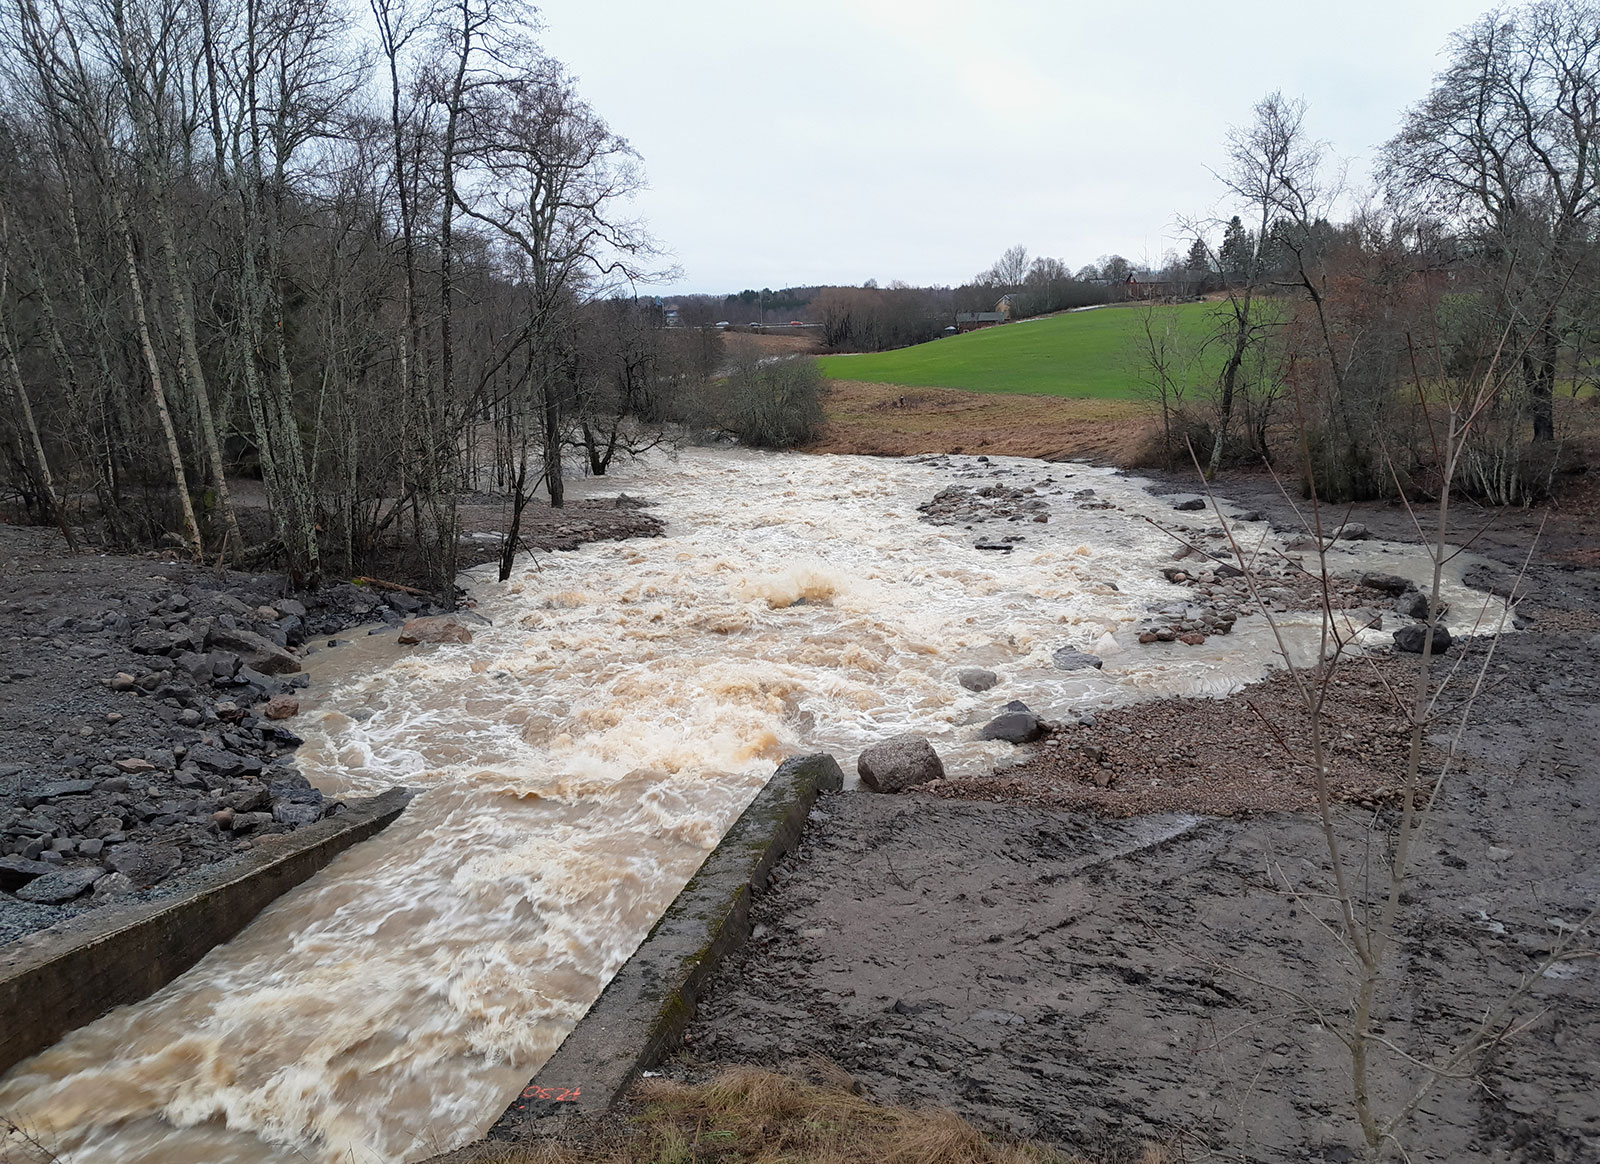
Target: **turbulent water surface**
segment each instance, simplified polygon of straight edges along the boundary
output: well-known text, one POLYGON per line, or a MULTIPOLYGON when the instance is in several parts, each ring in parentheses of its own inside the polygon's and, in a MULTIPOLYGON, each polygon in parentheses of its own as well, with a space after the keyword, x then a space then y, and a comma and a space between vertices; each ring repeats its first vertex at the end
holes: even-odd
MULTIPOLYGON (((1136 645, 1131 631, 1151 607, 1185 597, 1158 574, 1173 543, 1140 515, 1172 521, 1172 509, 1131 480, 1080 466, 958 459, 953 467, 874 459, 693 451, 631 470, 619 484, 659 500, 668 537, 595 545, 522 563, 506 585, 483 572, 473 591, 490 621, 473 643, 402 652, 389 637, 368 638, 310 660, 321 702, 306 715, 302 767, 328 793, 362 795, 402 781, 420 792, 400 821, 273 905, 240 936, 153 997, 80 1030, 0 1079, 0 1109, 30 1126, 70 1164, 227 1164, 270 1161, 415 1161, 479 1135, 555 1048, 784 754, 832 750, 849 770, 862 745, 910 730, 931 737, 953 771, 992 763, 1010 748, 977 742, 975 729, 1006 699, 1023 698, 1041 715, 1168 694, 1223 694, 1271 666, 1274 641, 1258 617, 1200 647, 1136 645), (1052 520, 1002 526, 1027 538, 1008 556, 974 549, 971 531, 919 523, 915 507, 961 472, 995 472, 1009 485, 1038 484, 1052 520), (1050 655, 1067 644, 1103 655, 1104 671, 1058 672, 1050 655), (959 666, 988 666, 1004 676, 1002 687, 978 696, 953 681, 959 666), (1081 509, 1069 495, 1086 487, 1121 508, 1081 509)), ((1384 568, 1422 577, 1416 552, 1384 557, 1384 568)))

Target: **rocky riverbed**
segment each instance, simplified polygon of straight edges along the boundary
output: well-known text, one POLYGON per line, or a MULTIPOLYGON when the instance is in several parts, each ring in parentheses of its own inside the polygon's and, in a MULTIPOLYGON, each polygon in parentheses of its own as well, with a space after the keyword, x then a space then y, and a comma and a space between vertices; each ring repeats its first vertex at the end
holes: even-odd
MULTIPOLYGON (((1099 1159, 1358 1160, 1362 1148, 1351 1111, 1348 1058, 1321 1014, 1345 1013, 1344 961, 1322 893, 1326 853, 1304 778, 1305 711, 1281 674, 1222 699, 1168 699, 1031 725, 1011 762, 990 773, 950 772, 921 756, 921 785, 893 796, 861 790, 820 803, 802 846, 754 906, 755 938, 720 973, 672 1073, 698 1079, 726 1064, 799 1065, 821 1055, 851 1072, 859 1088, 883 1100, 950 1107, 992 1129, 1041 1138, 1099 1159)), ((1385 1048, 1374 1066, 1375 1096, 1385 1111, 1426 1078, 1418 1067, 1509 1000, 1502 1039, 1460 1076, 1438 1080, 1401 1136, 1416 1159, 1525 1164, 1600 1160, 1599 970, 1592 956, 1550 964, 1600 900, 1592 841, 1600 822, 1600 572, 1589 568, 1595 533, 1558 512, 1546 543, 1529 545, 1537 520, 1511 514, 1473 546, 1489 559, 1466 573, 1482 594, 1517 595, 1516 626, 1493 650, 1479 699, 1464 705, 1491 645, 1466 609, 1449 616, 1459 636, 1436 673, 1457 676, 1437 704, 1436 750, 1467 714, 1459 748, 1405 894, 1400 943, 1379 999, 1385 1048)), ((1407 690, 1418 663, 1404 642, 1378 643, 1327 692, 1337 833, 1348 853, 1387 852, 1407 729, 1392 692, 1407 690)), ((1333 604, 1355 624, 1382 618, 1385 640, 1436 616, 1403 579, 1368 570, 1338 579, 1333 604)), ((1292 530, 1292 502, 1244 487, 1225 503, 1292 530)), ((1416 537, 1409 514, 1372 505, 1354 513, 1378 537, 1416 537)), ((1271 600, 1292 608, 1310 596, 1291 570, 1271 600)), ((1205 556, 1191 576, 1201 590, 1224 583, 1205 556)), ((984 689, 1005 677, 971 668, 960 679, 984 689)), ((1597 947, 1590 930, 1571 948, 1597 947)), ((873 783, 900 787, 877 769, 873 783)))

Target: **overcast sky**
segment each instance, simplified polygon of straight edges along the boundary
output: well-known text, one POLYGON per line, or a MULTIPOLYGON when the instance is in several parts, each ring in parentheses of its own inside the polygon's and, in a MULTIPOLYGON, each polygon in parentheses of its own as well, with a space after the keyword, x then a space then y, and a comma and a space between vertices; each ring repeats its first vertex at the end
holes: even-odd
POLYGON ((1175 219, 1216 211, 1219 189, 1207 166, 1219 164, 1227 128, 1248 121, 1253 102, 1275 87, 1309 101, 1308 127, 1350 163, 1353 184, 1365 183, 1376 148, 1394 131, 1402 109, 1425 94, 1449 35, 1488 7, 1480 0, 1342 0, 1338 3, 1251 0, 1209 5, 1186 0, 1015 0, 987 3, 938 0, 744 0, 542 0, 543 43, 575 72, 585 98, 642 153, 651 186, 637 205, 684 272, 670 290, 726 292, 748 287, 861 282, 959 283, 984 268, 1015 242, 1076 267, 1115 251, 1139 264, 1177 245, 1175 219))

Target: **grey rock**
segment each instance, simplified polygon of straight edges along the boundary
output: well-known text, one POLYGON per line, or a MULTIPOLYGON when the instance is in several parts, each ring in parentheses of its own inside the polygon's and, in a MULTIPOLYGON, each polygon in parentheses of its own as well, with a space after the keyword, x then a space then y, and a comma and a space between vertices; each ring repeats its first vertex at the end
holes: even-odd
POLYGON ((82 780, 69 780, 49 782, 39 787, 33 795, 40 800, 50 800, 63 796, 87 794, 95 789, 95 781, 84 779, 82 780))
POLYGON ((862 784, 876 792, 892 793, 945 777, 945 771, 941 760, 931 744, 921 736, 908 734, 892 738, 865 749, 859 757, 857 768, 862 784))
POLYGON ((224 776, 236 776, 248 773, 256 773, 261 771, 263 766, 260 759, 204 745, 199 745, 190 749, 187 755, 187 759, 200 767, 224 776))
POLYGON ((103 874, 103 870, 96 866, 57 869, 34 879, 17 890, 15 895, 21 900, 39 904, 63 904, 76 898, 89 889, 103 874))
POLYGON ((1360 580, 1361 586, 1398 596, 1417 589, 1410 580, 1394 574, 1374 571, 1362 574, 1360 580))
POLYGON ((221 797, 221 804, 237 813, 255 811, 265 809, 269 806, 271 798, 267 789, 259 785, 251 785, 221 797))
POLYGON ((297 827, 315 823, 322 818, 323 810, 321 806, 316 804, 297 803, 290 801, 279 801, 272 806, 272 819, 277 822, 297 827))
POLYGON ((127 875, 135 885, 142 888, 154 885, 172 873, 181 865, 182 859, 179 849, 173 845, 126 842, 112 847, 104 859, 106 869, 127 875))
POLYGON ((56 867, 48 863, 19 856, 0 857, 0 891, 14 892, 37 878, 50 874, 55 871, 56 867))
POLYGON ((1074 648, 1064 647, 1054 651, 1053 662, 1057 670, 1070 671, 1089 669, 1101 669, 1104 661, 1097 656, 1074 648))
POLYGON ((1188 496, 1175 501, 1172 506, 1174 510, 1186 512, 1202 511, 1206 509, 1208 504, 1206 498, 1202 496, 1188 496))
POLYGON ((1351 541, 1368 539, 1371 535, 1369 529, 1363 524, 1352 522, 1346 522, 1337 532, 1334 536, 1340 540, 1351 541))
POLYGON ((1400 595, 1395 604, 1394 610, 1403 617, 1423 621, 1441 618, 1450 610, 1448 604, 1441 602, 1436 610, 1431 609, 1430 596, 1419 591, 1400 595))
POLYGON ((208 645, 214 648, 236 653, 249 668, 264 675, 272 675, 293 673, 301 670, 301 662, 293 653, 250 630, 227 627, 214 623, 208 638, 208 645))
POLYGON ((1046 732, 1043 723, 1036 715, 1026 711, 1013 711, 1004 713, 989 722, 980 730, 980 739, 1005 741, 1015 745, 1030 743, 1040 738, 1046 732))
POLYGON ((123 895, 133 892, 136 887, 131 879, 125 873, 114 872, 103 875, 94 883, 93 896, 98 899, 104 899, 123 895))
POLYGON ((991 670, 980 668, 965 668, 958 671, 957 676, 960 685, 970 691, 981 692, 991 689, 999 682, 998 676, 991 670))
MULTIPOLYGON (((1394 632, 1394 642, 1397 649, 1404 652, 1422 654, 1426 640, 1427 628, 1422 625, 1413 625, 1400 628, 1394 632)), ((1449 649, 1453 639, 1448 630, 1442 626, 1434 626, 1432 654, 1439 654, 1449 649)))

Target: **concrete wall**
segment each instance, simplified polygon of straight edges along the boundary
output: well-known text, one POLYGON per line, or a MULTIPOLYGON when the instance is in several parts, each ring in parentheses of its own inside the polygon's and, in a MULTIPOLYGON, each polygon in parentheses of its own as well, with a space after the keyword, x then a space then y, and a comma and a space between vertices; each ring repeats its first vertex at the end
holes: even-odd
POLYGON ((786 760, 741 816, 583 1018, 482 1141, 434 1159, 427 1164, 461 1164, 493 1160, 510 1144, 564 1134, 583 1118, 603 1113, 627 1093, 641 1072, 665 1059, 680 1043, 700 995, 722 959, 749 939, 751 897, 764 888, 773 866, 797 845, 819 791, 841 789, 843 774, 831 756, 820 754, 786 760), (542 1100, 539 1095, 569 1095, 576 1088, 577 1100, 542 1100))
POLYGON ((398 816, 412 796, 408 789, 396 788, 364 801, 352 803, 345 813, 298 829, 243 856, 180 897, 123 908, 112 906, 63 922, 0 949, 0 1072, 57 1042, 63 1035, 114 1008, 147 997, 191 967, 213 947, 232 938, 271 902, 327 865, 340 852, 378 832, 398 816))

